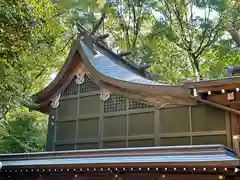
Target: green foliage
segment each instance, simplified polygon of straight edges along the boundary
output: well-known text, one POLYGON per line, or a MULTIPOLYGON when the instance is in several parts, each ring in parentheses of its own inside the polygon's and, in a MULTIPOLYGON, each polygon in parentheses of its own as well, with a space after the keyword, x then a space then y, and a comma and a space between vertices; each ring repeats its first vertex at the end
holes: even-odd
POLYGON ((145 61, 148 60, 147 63, 152 65, 149 69, 150 72, 154 75, 153 77, 155 81, 157 81, 174 84, 179 84, 183 82, 187 77, 191 77, 192 73, 191 75, 190 65, 186 59, 187 58, 187 54, 182 50, 178 48, 175 44, 170 42, 165 38, 158 37, 149 35, 149 36, 142 38, 141 39, 143 48, 138 52, 138 55, 144 59, 143 62, 147 62, 145 61))
MULTIPOLYGON (((233 6, 233 2, 228 0, 214 1, 189 1, 170 0, 158 1, 153 0, 149 1, 141 0, 139 3, 143 13, 131 7, 135 1, 124 1, 124 14, 119 16, 116 6, 111 6, 105 26, 105 30, 111 33, 115 40, 112 44, 122 50, 130 50, 134 52, 134 56, 130 57, 136 63, 149 63, 153 66, 149 69, 155 76, 155 80, 173 83, 178 83, 186 79, 191 78, 195 79, 204 78, 204 79, 224 75, 223 65, 239 65, 240 61, 237 57, 239 57, 239 51, 233 48, 235 42, 230 39, 225 40, 229 25, 229 19, 231 19, 231 23, 237 24, 237 17, 240 17, 239 6, 233 6), (139 28, 135 28, 134 24, 139 24, 139 28), (214 56, 209 52, 214 52, 214 56)), ((115 3, 119 3, 117 0, 115 3)), ((134 6, 137 8, 140 6, 134 6)))
POLYGON ((44 151, 45 146, 46 142, 47 126, 47 121, 45 116, 44 115, 37 112, 29 112, 25 109, 20 109, 16 112, 8 114, 7 119, 3 120, 0 121, 0 153, 12 153, 33 152, 44 151))
POLYGON ((228 46, 223 46, 223 44, 220 45, 209 50, 204 53, 205 61, 203 61, 202 66, 202 70, 203 74, 206 74, 208 78, 218 78, 226 76, 226 73, 225 68, 228 66, 239 65, 240 63, 240 53, 236 50, 233 49, 228 46))
POLYGON ((30 95, 35 92, 38 91, 46 85, 46 80, 53 71, 59 69, 66 57, 67 48, 70 43, 73 36, 62 23, 62 18, 57 16, 60 10, 49 1, 41 0, 0 0, 0 118, 0 152, 22 152, 43 151, 46 139, 46 120, 42 114, 34 112, 30 113, 21 108, 21 104, 31 103, 30 95))
POLYGON ((62 26, 59 18, 52 18, 57 12, 57 10, 50 1, 40 0, 21 0, 17 1, 13 0, 0 0, 0 15, 1 19, 0 24, 0 75, 1 79, 0 88, 0 109, 2 114, 4 115, 10 110, 19 106, 19 104, 25 101, 28 101, 28 94, 42 86, 45 78, 50 74, 52 70, 58 68, 61 63, 61 58, 66 55, 64 49, 62 50, 63 46, 65 46, 63 35, 66 29, 62 26))
MULTIPOLYGON (((129 60, 137 64, 149 63, 153 66, 148 70, 155 74, 155 80, 173 83, 177 83, 181 82, 185 79, 191 78, 195 79, 215 77, 224 75, 222 68, 223 65, 238 65, 239 61, 230 54, 235 53, 237 56, 239 51, 233 50, 234 41, 231 39, 227 45, 224 41, 228 27, 237 27, 240 14, 239 4, 237 7, 235 2, 226 0, 222 0, 218 1, 214 0, 209 1, 201 0, 190 1, 168 0, 161 1, 151 0, 147 1, 143 0, 138 1, 130 0, 106 2, 104 9, 107 17, 98 32, 101 33, 110 33, 111 37, 108 43, 111 47, 118 51, 130 51, 134 54, 129 56, 129 60), (215 56, 213 57, 211 52, 214 52, 215 56), (225 51, 228 49, 232 49, 231 51, 225 51), (208 61, 211 66, 208 66, 208 61)), ((77 4, 80 5, 84 4, 80 11, 87 12, 87 15, 81 16, 74 14, 72 21, 77 21, 91 29, 92 26, 96 23, 98 18, 97 13, 103 8, 95 5, 92 9, 92 4, 87 1, 77 4)), ((76 7, 67 6, 71 9, 76 9, 76 7)))
POLYGON ((93 9, 96 11, 97 11, 104 6, 104 0, 84 0, 86 1, 78 0, 67 0, 69 1, 61 0, 57 0, 55 1, 59 8, 60 8, 64 11, 76 8, 83 11, 88 11, 89 7, 95 8, 93 9))

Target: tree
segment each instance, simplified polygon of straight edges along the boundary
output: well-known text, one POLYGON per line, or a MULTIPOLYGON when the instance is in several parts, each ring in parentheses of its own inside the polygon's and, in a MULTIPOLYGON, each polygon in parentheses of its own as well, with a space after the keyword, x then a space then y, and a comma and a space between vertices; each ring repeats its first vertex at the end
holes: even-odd
POLYGON ((14 153, 31 152, 35 152, 44 151, 45 146, 46 142, 47 128, 47 120, 44 116, 43 114, 36 112, 28 112, 28 110, 24 109, 18 109, 16 112, 8 114, 7 120, 1 120, 0 123, 0 153, 14 153))
MULTIPOLYGON (((111 47, 118 51, 130 51, 133 53, 128 60, 138 64, 144 63, 148 63, 152 64, 150 71, 156 74, 155 80, 163 81, 167 80, 172 83, 178 83, 188 78, 199 79, 212 77, 223 76, 223 65, 231 65, 238 64, 237 58, 239 53, 234 47, 234 40, 236 44, 238 40, 239 12, 239 3, 226 0, 217 1, 193 0, 166 0, 162 1, 152 0, 147 1, 143 0, 138 1, 132 0, 127 0, 119 1, 107 1, 104 7, 106 14, 106 18, 103 25, 98 32, 101 33, 107 32, 111 34, 108 43, 111 47), (232 40, 226 39, 227 31, 232 36, 232 40), (221 62, 219 68, 216 65, 221 62), (166 71, 166 68, 168 73, 161 73, 166 71), (183 66, 179 66, 182 62, 183 66), (180 58, 177 57, 181 54, 180 58)), ((92 17, 86 15, 85 20, 92 17)), ((98 13, 99 10, 93 11, 98 13)))
POLYGON ((0 14, 1 18, 0 25, 0 109, 0 152, 21 152, 42 151, 45 145, 46 137, 46 118, 41 114, 36 112, 30 113, 21 106, 24 104, 31 103, 30 95, 35 92, 38 91, 46 85, 46 80, 53 70, 58 69, 66 57, 67 47, 69 43, 68 39, 72 37, 63 24, 61 17, 55 16, 59 12, 58 8, 48 1, 42 0, 0 0, 0 14))
POLYGON ((0 27, 0 73, 0 113, 3 117, 12 109, 29 100, 29 94, 43 86, 45 78, 50 74, 53 69, 58 68, 62 61, 61 59, 65 54, 65 39, 63 35, 66 31, 64 27, 61 24, 60 18, 54 16, 58 11, 56 7, 50 2, 43 0, 21 0, 17 1, 13 0, 0 0, 0 14, 1 18, 0 27))
POLYGON ((234 1, 234 0, 229 2, 229 8, 231 8, 231 11, 229 13, 229 22, 226 27, 226 29, 230 35, 232 39, 236 44, 239 48, 240 46, 240 32, 239 34, 240 26, 240 16, 239 18, 240 10, 240 2, 238 1, 234 1))
MULTIPOLYGON (((236 4, 226 0, 218 1, 199 1, 185 0, 181 1, 177 0, 151 1, 129 1, 124 1, 124 14, 121 16, 113 16, 124 22, 122 19, 128 22, 124 27, 125 34, 130 34, 128 31, 134 32, 133 24, 137 24, 139 20, 132 18, 134 11, 130 12, 128 9, 132 4, 137 2, 144 8, 147 15, 143 18, 147 25, 143 24, 138 30, 138 40, 135 42, 134 38, 129 38, 125 35, 120 38, 115 42, 122 48, 122 44, 130 44, 134 41, 135 59, 140 59, 141 63, 146 62, 151 63, 153 68, 149 69, 156 74, 156 80, 169 80, 174 83, 182 81, 184 77, 187 78, 199 79, 223 76, 223 65, 234 65, 239 64, 239 51, 235 50, 233 41, 237 40, 235 31, 235 39, 230 39, 226 39, 226 32, 229 32, 229 24, 237 28, 239 22, 239 8, 236 4), (119 39, 123 39, 131 43, 121 43, 124 41, 119 39), (149 34, 146 27, 152 30, 149 34), (152 18, 156 18, 153 23, 152 18), (150 17, 149 13, 153 14, 150 17)), ((120 25, 115 25, 117 30, 124 26, 120 25)), ((137 16, 143 16, 141 13, 137 16)), ((120 3, 116 1, 114 3, 120 3)), ((233 38, 233 32, 231 34, 233 38)))

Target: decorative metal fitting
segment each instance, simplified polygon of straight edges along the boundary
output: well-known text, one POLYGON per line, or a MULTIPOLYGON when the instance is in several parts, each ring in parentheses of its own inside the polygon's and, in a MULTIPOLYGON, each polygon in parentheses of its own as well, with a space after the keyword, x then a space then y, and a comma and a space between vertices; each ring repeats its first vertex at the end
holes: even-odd
POLYGON ((59 105, 59 100, 61 96, 60 92, 57 96, 52 99, 51 106, 53 108, 57 108, 59 105))
POLYGON ((100 99, 104 101, 108 100, 110 96, 110 92, 106 91, 108 90, 103 89, 102 91, 101 89, 100 98, 100 99))
POLYGON ((76 81, 75 79, 76 84, 80 85, 80 84, 84 83, 85 79, 84 76, 85 78, 85 72, 82 72, 80 71, 76 73, 76 81))
POLYGON ((240 135, 238 134, 239 135, 234 135, 233 138, 233 140, 240 140, 240 135))

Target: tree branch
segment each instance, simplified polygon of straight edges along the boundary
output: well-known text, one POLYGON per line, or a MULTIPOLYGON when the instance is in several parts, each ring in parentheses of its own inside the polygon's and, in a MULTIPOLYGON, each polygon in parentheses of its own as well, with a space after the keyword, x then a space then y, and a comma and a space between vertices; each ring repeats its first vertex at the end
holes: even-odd
MULTIPOLYGON (((208 28, 205 27, 204 31, 203 32, 201 37, 201 41, 197 50, 195 51, 198 52, 199 52, 203 45, 204 41, 205 41, 208 28)), ((206 9, 205 10, 205 16, 204 23, 206 24, 210 16, 210 7, 208 13, 208 14, 207 16, 206 9)), ((210 35, 211 37, 211 34, 210 35)))
POLYGON ((200 48, 198 52, 197 50, 194 54, 196 57, 197 59, 203 52, 204 51, 216 40, 216 39, 219 33, 219 31, 216 31, 219 27, 221 24, 223 20, 222 17, 221 17, 219 21, 215 27, 211 29, 213 30, 210 31, 210 34, 207 42, 201 49, 200 48), (214 31, 215 33, 213 36, 214 31))
POLYGON ((163 0, 165 1, 165 5, 168 6, 168 4, 171 4, 172 8, 171 8, 175 15, 177 19, 178 25, 179 23, 181 33, 184 39, 184 45, 185 45, 184 49, 188 51, 189 49, 189 41, 187 39, 186 34, 184 28, 183 21, 181 17, 181 15, 177 6, 175 5, 177 4, 173 4, 168 0, 169 1, 163 0))
POLYGON ((133 13, 135 18, 134 19, 134 26, 135 24, 134 31, 134 36, 132 44, 132 47, 135 48, 138 37, 140 31, 141 25, 142 20, 144 16, 142 14, 144 0, 142 1, 141 1, 138 8, 139 8, 138 17, 139 18, 136 18, 136 14, 134 6, 132 7, 133 9, 133 13))
POLYGON ((101 25, 103 23, 106 16, 106 14, 105 10, 103 10, 101 16, 101 17, 97 23, 98 24, 94 25, 92 31, 91 30, 90 35, 94 35, 97 31, 101 25))
POLYGON ((117 17, 119 20, 119 24, 121 28, 123 31, 127 45, 128 49, 131 45, 130 44, 130 39, 129 32, 128 28, 129 28, 126 23, 126 22, 120 13, 118 9, 117 10, 117 17))
POLYGON ((233 41, 235 42, 238 47, 240 47, 240 35, 238 31, 234 28, 232 27, 231 29, 230 26, 227 30, 229 34, 230 34, 233 41))

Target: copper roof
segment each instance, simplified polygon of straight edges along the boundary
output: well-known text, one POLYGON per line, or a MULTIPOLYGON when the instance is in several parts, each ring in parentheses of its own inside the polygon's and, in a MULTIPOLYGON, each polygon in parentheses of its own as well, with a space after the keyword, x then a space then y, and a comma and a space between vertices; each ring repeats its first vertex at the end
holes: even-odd
POLYGON ((186 82, 181 85, 171 85, 155 82, 147 78, 147 73, 136 66, 130 63, 109 49, 105 44, 100 42, 91 36, 85 36, 84 38, 75 40, 72 44, 70 52, 66 61, 62 68, 54 80, 45 88, 32 96, 37 105, 30 108, 46 113, 47 113, 52 99, 64 90, 68 86, 79 70, 85 71, 100 88, 106 89, 111 93, 123 95, 142 101, 155 106, 170 105, 192 105, 197 104, 197 100, 191 97, 192 89, 197 89, 198 92, 216 91, 222 89, 231 90, 240 86, 240 81, 239 77, 234 77, 222 79, 216 79, 193 82, 186 82))
POLYGON ((52 168, 56 167, 60 168, 63 167, 65 168, 70 167, 92 168, 133 167, 160 167, 158 168, 166 167, 170 168, 185 167, 192 167, 219 168, 217 167, 226 168, 236 168, 239 164, 239 160, 234 152, 233 152, 221 145, 203 145, 199 146, 183 146, 161 147, 128 148, 116 149, 84 150, 76 151, 31 153, 14 154, 0 155, 0 158, 3 165, 3 169, 15 169, 36 168, 52 168))
POLYGON ((189 90, 184 88, 183 85, 171 85, 158 83, 148 79, 135 68, 126 64, 126 62, 121 60, 121 58, 117 58, 116 54, 111 52, 100 43, 91 39, 95 49, 93 51, 86 41, 82 40, 75 40, 72 45, 69 55, 65 63, 55 79, 45 88, 41 91, 32 96, 38 106, 34 108, 43 112, 48 112, 48 106, 51 101, 56 95, 64 90, 74 77, 76 73, 79 69, 86 71, 93 80, 100 88, 104 88, 113 93, 126 95, 139 100, 147 102, 154 105, 170 104, 177 105, 177 104, 186 105, 196 104, 196 101, 189 97, 189 90))

